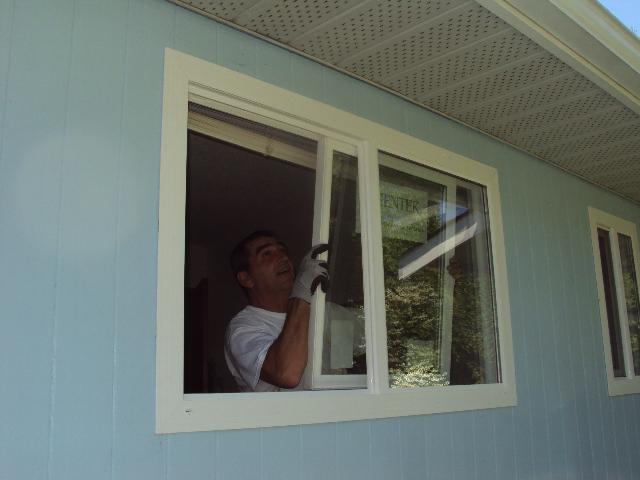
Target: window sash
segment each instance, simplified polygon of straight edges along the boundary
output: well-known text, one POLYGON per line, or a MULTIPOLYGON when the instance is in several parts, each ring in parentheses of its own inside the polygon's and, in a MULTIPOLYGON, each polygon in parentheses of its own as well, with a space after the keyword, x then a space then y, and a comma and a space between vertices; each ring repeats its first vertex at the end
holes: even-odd
MULTIPOLYGON (((358 186, 359 196, 358 201, 361 206, 363 202, 362 196, 366 189, 360 172, 364 161, 362 151, 352 145, 323 136, 318 145, 316 180, 316 196, 314 210, 313 244, 329 243, 329 232, 334 153, 339 152, 358 158, 358 186)), ((309 344, 311 348, 303 382, 304 387, 312 390, 364 388, 373 381, 372 375, 367 367, 368 375, 331 375, 322 373, 324 330, 325 326, 326 294, 318 289, 312 299, 311 312, 309 327, 309 344)), ((365 304, 365 340, 368 350, 371 334, 370 324, 372 315, 369 308, 365 304)), ((360 224, 361 239, 364 244, 366 232, 360 224)), ((368 292, 363 277, 363 291, 368 292)), ((327 254, 323 253, 320 257, 326 260, 327 254)), ((370 358, 367 349, 367 364, 370 358)), ((366 260, 363 253, 362 259, 364 264, 366 260)))
MULTIPOLYGON (((444 214, 447 221, 444 234, 445 243, 453 242, 457 237, 456 228, 456 222, 450 220, 456 218, 457 198, 457 190, 459 186, 467 187, 473 196, 472 204, 478 207, 473 210, 472 215, 481 232, 487 229, 488 219, 486 215, 485 195, 478 188, 468 188, 472 182, 439 172, 428 166, 415 164, 411 160, 394 156, 380 151, 378 157, 379 165, 414 177, 423 179, 443 187, 445 191, 443 200, 445 208, 444 214)), ((447 381, 451 380, 451 356, 453 337, 454 279, 449 275, 445 274, 441 291, 441 325, 439 339, 439 363, 440 373, 446 372, 447 381)), ((488 376, 497 378, 497 383, 501 383, 500 360, 500 346, 496 330, 498 326, 496 322, 491 328, 495 335, 496 365, 488 367, 491 372, 488 376)), ((490 261, 484 255, 479 255, 477 259, 479 270, 488 271, 493 283, 494 279, 490 261)), ((484 282, 480 282, 479 287, 481 292, 480 296, 494 298, 495 285, 489 286, 484 282)), ((426 260, 416 262, 410 269, 404 268, 407 276, 428 264, 426 260)), ((445 269, 454 255, 455 248, 449 248, 445 251, 443 264, 445 269)), ((490 237, 487 237, 487 249, 486 254, 491 255, 491 248, 490 237)), ((483 335, 483 340, 486 344, 487 337, 483 335)), ((495 300, 492 308, 495 312, 495 300)), ((386 354, 388 359, 389 350, 386 354)))

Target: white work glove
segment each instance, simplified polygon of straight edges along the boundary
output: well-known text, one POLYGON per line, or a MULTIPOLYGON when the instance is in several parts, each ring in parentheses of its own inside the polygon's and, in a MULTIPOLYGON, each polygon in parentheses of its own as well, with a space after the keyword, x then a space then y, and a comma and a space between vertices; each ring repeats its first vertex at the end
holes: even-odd
POLYGON ((329 278, 328 269, 328 265, 325 261, 315 258, 320 254, 328 250, 328 244, 319 244, 314 246, 311 250, 302 260, 296 276, 290 298, 299 298, 311 304, 311 297, 319 284, 324 292, 327 292, 329 278))

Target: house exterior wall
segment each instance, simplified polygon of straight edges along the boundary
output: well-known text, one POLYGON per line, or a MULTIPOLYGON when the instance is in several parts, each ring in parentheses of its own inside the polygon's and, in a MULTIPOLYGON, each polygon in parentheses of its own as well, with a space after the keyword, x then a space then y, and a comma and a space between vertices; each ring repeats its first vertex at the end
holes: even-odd
POLYGON ((0 0, 0 310, 3 328, 0 337, 0 479, 151 479, 214 478, 219 479, 370 478, 437 479, 640 478, 640 396, 608 397, 587 211, 590 205, 640 224, 640 208, 485 136, 334 71, 186 11, 163 0, 31 0, 0 0), (165 435, 155 435, 155 293, 163 55, 168 46, 346 110, 495 167, 500 177, 519 405, 514 408, 381 420, 254 430, 165 435))

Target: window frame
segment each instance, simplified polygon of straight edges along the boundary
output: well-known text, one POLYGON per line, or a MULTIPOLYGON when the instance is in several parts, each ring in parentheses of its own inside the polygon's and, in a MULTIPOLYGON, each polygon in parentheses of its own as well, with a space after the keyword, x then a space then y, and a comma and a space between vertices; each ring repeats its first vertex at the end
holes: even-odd
MULTIPOLYGON (((219 430, 306 424, 426 414, 514 406, 517 402, 507 276, 498 175, 495 169, 471 159, 304 96, 167 48, 165 58, 160 176, 158 240, 156 364, 156 433, 219 430), (187 128, 189 100, 269 125, 325 142, 352 145, 357 153, 366 321, 367 389, 358 390, 300 391, 296 392, 183 394, 184 328, 184 308, 183 287, 184 273, 187 128), (389 388, 379 187, 379 152, 384 152, 483 185, 486 189, 497 319, 497 335, 501 383, 400 389, 389 388)), ((322 229, 314 219, 314 239, 322 237, 322 229)), ((331 197, 325 181, 322 195, 331 197)))
POLYGON ((618 234, 623 234, 631 239, 636 277, 640 282, 640 253, 638 243, 637 228, 634 223, 623 219, 593 207, 588 207, 589 220, 597 287, 599 312, 601 321, 605 366, 609 396, 614 396, 640 393, 640 372, 635 372, 631 349, 630 336, 625 293, 622 283, 622 268, 618 238, 618 234), (622 342, 625 376, 616 377, 614 373, 603 275, 598 235, 598 229, 608 230, 612 260, 613 274, 616 293, 615 303, 618 308, 618 319, 622 342))

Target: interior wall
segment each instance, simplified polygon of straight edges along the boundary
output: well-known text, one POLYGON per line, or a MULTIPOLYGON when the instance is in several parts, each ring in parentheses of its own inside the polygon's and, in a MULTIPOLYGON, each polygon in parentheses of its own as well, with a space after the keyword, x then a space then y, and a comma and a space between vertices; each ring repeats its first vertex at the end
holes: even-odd
POLYGON ((254 479, 334 478, 623 479, 640 478, 640 401, 637 395, 611 398, 607 395, 602 341, 586 208, 589 204, 640 224, 639 207, 473 131, 329 69, 184 10, 164 0, 2 1, 0 7, 0 306, 3 330, 0 339, 0 412, 0 477, 14 479, 152 479, 215 478, 254 479), (163 64, 164 47, 173 48, 314 98, 498 168, 504 222, 518 394, 516 408, 308 426, 172 435, 155 435, 155 363, 157 234, 163 64))

